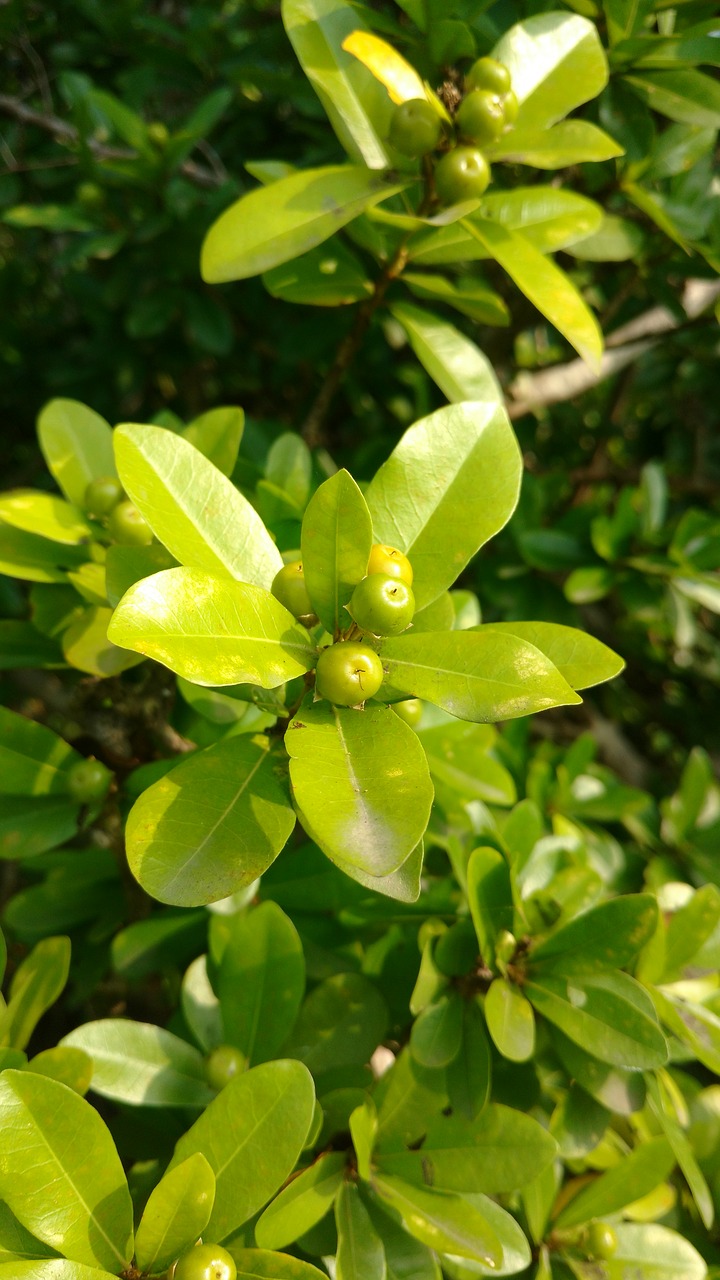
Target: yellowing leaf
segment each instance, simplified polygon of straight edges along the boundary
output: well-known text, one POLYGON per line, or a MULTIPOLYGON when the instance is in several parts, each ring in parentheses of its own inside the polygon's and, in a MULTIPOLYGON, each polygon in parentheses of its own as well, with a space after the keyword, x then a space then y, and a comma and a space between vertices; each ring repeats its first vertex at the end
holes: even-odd
POLYGON ((342 45, 343 49, 355 56, 386 88, 392 101, 397 104, 415 98, 423 98, 427 96, 423 81, 415 70, 394 48, 381 38, 369 32, 357 30, 345 38, 342 45))

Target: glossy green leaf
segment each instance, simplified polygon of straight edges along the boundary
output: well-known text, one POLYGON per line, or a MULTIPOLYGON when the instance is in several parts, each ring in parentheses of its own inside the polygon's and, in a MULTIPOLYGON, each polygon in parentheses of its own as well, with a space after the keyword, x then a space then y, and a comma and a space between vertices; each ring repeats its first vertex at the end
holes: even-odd
POLYGON ((670 71, 646 71, 628 76, 627 81, 644 101, 654 110, 673 120, 716 129, 720 126, 720 84, 711 76, 692 68, 682 68, 670 71))
POLYGON ((226 476, 191 443, 161 427, 124 424, 115 431, 115 451, 119 473, 125 489, 159 539, 181 564, 270 589, 275 573, 282 567, 282 559, 257 513, 226 476))
POLYGON ((420 697, 463 719, 475 722, 492 722, 524 716, 553 706, 574 704, 581 701, 551 662, 535 647, 513 636, 483 631, 411 634, 384 641, 380 650, 388 685, 395 691, 410 697, 420 697))
POLYGON ((314 1091, 309 1071, 298 1061, 278 1060, 260 1066, 233 1078, 177 1144, 170 1168, 174 1168, 197 1151, 205 1155, 216 1176, 216 1194, 212 1213, 207 1229, 207 1239, 222 1242, 258 1211, 284 1182, 294 1167, 304 1145, 313 1116, 314 1091))
POLYGON ((293 260, 264 273, 262 278, 264 286, 272 296, 286 302, 326 307, 345 305, 365 299, 372 293, 372 284, 362 263, 342 242, 338 236, 293 260))
POLYGON ((245 735, 226 739, 186 759, 142 793, 129 814, 126 831, 127 856, 131 870, 143 887, 157 899, 179 906, 194 906, 219 900, 251 884, 269 866, 289 838, 295 823, 288 786, 267 738, 245 735))
POLYGON ((5 1280, 113 1280, 117 1273, 99 1269, 93 1266, 87 1266, 82 1263, 59 1258, 33 1261, 17 1261, 10 1263, 0 1262, 0 1279, 5 1280))
POLYGON ((215 577, 200 569, 181 567, 152 575, 131 587, 116 610, 107 633, 113 643, 156 659, 185 678, 199 685, 216 686, 249 683, 272 689, 313 667, 316 655, 309 635, 270 593, 257 586, 215 577))
POLYGON ((182 433, 183 437, 227 477, 231 474, 235 465, 244 428, 245 418, 243 410, 236 406, 223 406, 209 410, 192 420, 182 433))
POLYGON ((36 797, 49 795, 64 796, 68 791, 67 775, 71 767, 80 762, 81 756, 66 742, 46 726, 4 707, 0 707, 0 792, 5 794, 36 797))
POLYGON ((570 278, 551 260, 538 251, 521 232, 511 230, 487 219, 463 219, 463 225, 487 250, 507 272, 521 291, 569 342, 594 371, 598 370, 603 348, 602 335, 597 322, 570 278))
POLYGON ((440 1253, 445 1253, 479 1262, 491 1268, 497 1267, 502 1256, 502 1246, 486 1217, 459 1195, 444 1191, 411 1185, 396 1177, 385 1174, 375 1176, 373 1185, 379 1196, 401 1215, 406 1229, 424 1244, 440 1253))
POLYGON ((195 1040, 207 1053, 223 1041, 223 1029, 219 1001, 209 981, 207 969, 207 956, 201 955, 194 960, 184 974, 180 996, 183 1017, 195 1040))
POLYGON ((7 1070, 0 1075, 0 1195, 24 1227, 46 1244, 63 1252, 77 1262, 110 1270, 116 1275, 128 1266, 132 1253, 132 1206, 125 1176, 111 1136, 96 1110, 66 1086, 37 1074, 7 1070))
POLYGON ((675 1156, 669 1143, 665 1137, 655 1137, 640 1145, 623 1158, 621 1162, 579 1190, 562 1210, 554 1223, 558 1229, 563 1229, 581 1225, 591 1220, 612 1214, 648 1194, 667 1178, 675 1165, 675 1156))
POLYGON ((488 967, 494 964, 496 939, 502 931, 512 932, 514 917, 510 870, 506 859, 493 847, 480 847, 471 853, 466 869, 466 890, 472 919, 478 941, 482 961, 488 967))
POLYGON ((521 130, 525 124, 537 130, 561 119, 578 106, 598 95, 608 82, 607 61, 595 25, 580 15, 561 12, 537 14, 509 29, 495 46, 493 56, 506 65, 511 75, 513 89, 521 103, 516 127, 521 130))
POLYGON ((545 973, 525 985, 525 992, 534 1007, 578 1045, 602 1061, 627 1069, 639 1070, 662 1066, 667 1060, 667 1045, 653 1014, 652 1005, 643 988, 625 973, 600 973, 566 978, 545 973))
POLYGON ((532 1006, 518 987, 503 977, 493 981, 485 997, 484 1009, 488 1030, 496 1047, 502 1056, 514 1062, 524 1062, 532 1057, 535 1046, 535 1024, 532 1006))
POLYGON ((501 1104, 491 1103, 471 1122, 463 1115, 441 1115, 425 1121, 425 1139, 419 1149, 376 1154, 379 1168, 421 1186, 426 1184, 456 1192, 480 1192, 492 1195, 517 1189, 530 1181, 551 1162, 557 1151, 556 1142, 537 1121, 521 1112, 501 1104))
POLYGON ((584 261, 596 261, 600 262, 623 261, 639 258, 645 246, 645 236, 642 230, 633 222, 614 215, 606 215, 597 231, 585 238, 572 244, 568 250, 573 256, 584 261))
POLYGON ((304 706, 292 719, 284 740, 291 760, 290 774, 296 811, 307 833, 331 859, 358 866, 369 874, 380 876, 396 872, 420 841, 428 823, 433 794, 426 758, 416 734, 389 708, 367 702, 363 711, 334 707, 325 701, 304 706))
POLYGON ((565 973, 614 968, 624 968, 631 965, 642 948, 652 936, 657 925, 658 911, 656 898, 649 894, 629 894, 612 899, 580 914, 531 949, 531 966, 559 963, 565 973))
POLYGON ((500 805, 512 804, 516 798, 515 784, 508 770, 489 754, 494 742, 494 731, 487 726, 451 721, 446 724, 433 726, 426 730, 420 729, 421 741, 428 757, 431 774, 436 785, 447 787, 466 800, 473 798, 500 805))
MULTIPOLYGON (((541 185, 534 187, 520 187, 500 193, 491 192, 484 197, 479 210, 480 216, 496 221, 514 230, 522 230, 526 238, 542 253, 555 252, 590 234, 601 225, 603 214, 600 206, 585 197, 564 189, 541 185)), ((487 250, 467 232, 461 222, 450 226, 423 232, 413 238, 410 249, 412 260, 431 263, 451 263, 489 257, 487 250)), ((495 143, 497 147, 509 146, 514 135, 513 131, 495 143)), ((402 279, 407 282, 414 277, 405 272, 402 279)), ((553 130, 544 132, 543 137, 552 136, 553 130)), ((429 280, 438 278, 430 275, 429 280)))
POLYGON ((372 1191, 367 1191, 366 1202, 377 1231, 381 1236, 385 1253, 387 1272, 387 1280, 442 1280, 437 1256, 423 1244, 405 1231, 401 1223, 372 1191))
POLYGON ((640 1280, 706 1280, 708 1273, 706 1262, 691 1243, 678 1233, 656 1223, 640 1224, 621 1223, 614 1228, 617 1236, 617 1250, 612 1258, 600 1264, 596 1261, 574 1262, 573 1269, 579 1280, 627 1280, 631 1276, 640 1280))
POLYGON ((338 1191, 343 1183, 346 1157, 344 1152, 332 1152, 321 1156, 312 1164, 291 1180, 263 1212, 255 1227, 255 1238, 260 1248, 277 1249, 292 1243, 321 1220, 331 1208, 338 1191))
POLYGON ((71 949, 70 939, 64 936, 43 938, 16 969, 10 984, 7 1005, 0 1016, 0 1045, 24 1050, 41 1016, 57 1001, 66 984, 69 973, 71 949))
POLYGON ((122 647, 115 645, 108 637, 108 630, 112 617, 112 611, 109 607, 89 606, 65 631, 62 638, 63 653, 68 662, 79 670, 100 678, 110 677, 139 664, 142 659, 122 647))
POLYGON ((452 992, 448 995, 441 995, 437 1001, 426 1006, 413 1023, 410 1039, 410 1050, 415 1060, 422 1066, 433 1069, 447 1066, 458 1055, 463 1033, 463 1001, 458 992, 452 992))
POLYGON ((322 484, 311 499, 303 518, 301 545, 304 576, 312 604, 321 622, 331 636, 348 627, 351 619, 344 607, 349 601, 355 587, 366 574, 369 556, 373 541, 371 517, 361 491, 346 470, 340 470, 322 484))
POLYGON ((203 1234, 210 1218, 215 1194, 215 1177, 212 1169, 203 1155, 197 1151, 165 1175, 151 1193, 141 1219, 136 1235, 135 1256, 137 1265, 142 1272, 156 1273, 164 1270, 203 1234))
POLYGON ((720 1016, 700 1003, 683 999, 669 987, 663 990, 655 988, 652 992, 653 1000, 662 1021, 679 1040, 690 1049, 697 1059, 715 1073, 720 1075, 720 1016))
POLYGON ((461 1046, 456 1056, 446 1069, 447 1088, 451 1107, 469 1120, 474 1120, 488 1102, 490 1096, 492 1063, 490 1046, 483 1017, 476 1002, 465 1001, 461 1046))
POLYGON ((608 1110, 621 1115, 629 1115, 642 1110, 646 1099, 645 1077, 639 1072, 623 1070, 600 1061, 564 1035, 558 1028, 554 1027, 552 1031, 552 1042, 568 1074, 592 1097, 608 1110))
POLYGON ((257 1249, 243 1249, 233 1245, 229 1250, 237 1263, 237 1280, 325 1280, 325 1274, 309 1263, 288 1255, 257 1249))
POLYGON ((46 1257, 53 1257, 55 1253, 25 1229, 4 1202, 0 1202, 0 1266, 11 1260, 19 1262, 26 1260, 39 1260, 46 1257))
POLYGON ((420 362, 450 402, 500 400, 500 388, 490 362, 474 342, 445 320, 414 305, 396 302, 391 308, 392 313, 406 331, 411 347, 420 362))
POLYGON ((64 1037, 62 1044, 82 1049, 93 1061, 92 1091, 102 1096, 128 1104, 167 1107, 202 1107, 212 1100, 213 1093, 206 1081, 204 1060, 198 1050, 170 1032, 153 1024, 118 1018, 108 1018, 83 1024, 64 1037))
POLYGON ((443 408, 410 427, 372 481, 366 493, 376 538, 402 550, 411 560, 414 570, 414 590, 419 611, 449 587, 480 548, 506 524, 517 503, 521 472, 521 460, 517 442, 503 408, 497 402, 454 405, 443 408), (486 496, 482 503, 476 502, 479 491, 486 496))
POLYGON ((380 877, 369 874, 356 864, 345 862, 340 858, 336 858, 336 866, 347 875, 366 888, 395 900, 406 903, 416 903, 421 893, 421 879, 424 857, 424 843, 421 839, 396 872, 380 877))
POLYGON ((703 1222, 708 1232, 712 1228, 715 1216, 713 1198, 707 1181, 701 1169, 692 1144, 680 1125, 675 1115, 671 1113, 663 1098, 657 1077, 651 1075, 648 1080, 649 1106, 671 1147, 675 1158, 688 1184, 703 1222))
POLYGON ((204 280, 213 284, 252 277, 289 261, 320 244, 366 209, 402 190, 407 183, 388 181, 380 174, 358 165, 337 165, 297 171, 267 186, 261 187, 242 197, 228 208, 211 227, 204 240, 201 257, 201 272, 204 280))
POLYGON ((92 1060, 84 1051, 70 1047, 59 1046, 39 1052, 27 1064, 27 1070, 42 1075, 66 1085, 82 1096, 86 1094, 90 1086, 93 1070, 92 1060))
POLYGON ((87 485, 94 479, 116 475, 111 429, 106 420, 86 405, 71 399, 53 399, 45 405, 39 416, 37 425, 39 444, 48 467, 69 501, 82 508, 87 485))
POLYGON ((485 629, 515 635, 538 648, 557 668, 573 689, 580 690, 612 679, 622 671, 625 662, 616 653, 593 636, 576 628, 555 623, 511 621, 487 624, 485 629))
POLYGON ((623 147, 605 132, 590 122, 583 120, 571 119, 545 129, 534 127, 530 120, 522 129, 513 129, 487 148, 487 155, 492 161, 501 160, 528 165, 544 170, 554 170, 585 162, 605 161, 623 155, 623 147))
MULTIPOLYGON (((468 277, 452 280, 436 273, 414 272, 404 271, 402 280, 412 293, 421 299, 446 304, 478 323, 501 326, 509 325, 509 311, 501 296, 479 278, 468 277)), ((470 246, 470 253, 465 253, 456 246, 452 233, 456 224, 449 227, 430 232, 424 252, 419 240, 417 254, 413 251, 410 255, 428 263, 441 262, 467 261, 475 257, 476 242, 461 232, 461 239, 470 246), (443 237, 448 233, 447 243, 443 237)))
POLYGON ((154 542, 144 547, 128 547, 119 545, 108 547, 105 563, 105 584, 107 599, 111 606, 115 607, 129 588, 143 578, 148 577, 159 571, 177 566, 177 561, 160 543, 154 542))
POLYGON ((335 1218, 338 1236, 338 1244, 336 1258, 336 1280, 386 1280, 386 1263, 382 1240, 376 1231, 367 1209, 362 1201, 359 1188, 355 1183, 344 1181, 339 1190, 335 1203, 335 1218))
POLYGON ((91 528, 80 512, 68 502, 51 494, 29 489, 16 489, 0 494, 0 520, 13 527, 65 544, 74 545, 89 539, 91 535, 91 528))
POLYGON ((10 670, 29 667, 42 667, 49 668, 63 665, 62 657, 56 641, 41 633, 33 623, 14 619, 0 619, 0 670, 10 670))
POLYGON ((305 992, 305 965, 301 940, 291 920, 274 902, 267 901, 249 912, 233 919, 229 938, 218 970, 217 989, 221 1005, 225 1041, 241 1049, 251 1064, 267 1061, 275 1055, 294 1025, 305 992))
POLYGON ((63 583, 67 581, 66 570, 75 568, 87 558, 87 548, 61 544, 0 522, 0 573, 21 580, 43 583, 63 583))
POLYGON ((385 143, 388 132, 392 105, 385 88, 359 60, 343 49, 343 40, 354 32, 368 30, 357 10, 342 0, 282 0, 282 16, 286 31, 304 71, 316 92, 342 145, 352 158, 364 161, 372 170, 387 167, 390 158, 385 143))
POLYGON ((303 1061, 315 1076, 345 1065, 366 1065, 387 1031, 388 1013, 384 1000, 370 981, 359 974, 345 973, 335 975, 318 984, 306 999, 295 1027, 284 1047, 286 1053, 303 1061))

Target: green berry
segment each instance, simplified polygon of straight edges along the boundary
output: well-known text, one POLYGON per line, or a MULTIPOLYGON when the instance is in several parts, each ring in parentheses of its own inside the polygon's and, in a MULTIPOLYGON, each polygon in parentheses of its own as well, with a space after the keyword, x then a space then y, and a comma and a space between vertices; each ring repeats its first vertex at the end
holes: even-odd
POLYGON ((384 673, 380 658, 369 646, 351 641, 343 641, 321 650, 316 669, 316 690, 320 696, 339 706, 357 706, 375 695, 380 687, 384 673))
POLYGON ((173 1280, 237 1280, 237 1268, 232 1256, 221 1246, 214 1244, 199 1244, 181 1257, 175 1265, 173 1280))
POLYGON ((415 610, 415 599, 411 588, 402 579, 379 573, 366 577, 355 588, 347 610, 360 628, 379 636, 395 636, 406 630, 412 620, 415 610))
POLYGON ((608 1260, 615 1255, 618 1245, 617 1235, 612 1226, 600 1221, 595 1221, 590 1226, 587 1239, 588 1249, 591 1256, 599 1259, 608 1260))
POLYGON ((123 498, 123 489, 118 480, 111 476, 104 476, 91 481, 85 490, 84 501, 85 510, 92 516, 101 517, 109 514, 123 498))
POLYGON ((441 137, 442 125, 437 112, 426 99, 416 98, 404 102, 396 106, 391 117, 389 139, 392 147, 405 156, 416 158, 435 150, 441 137))
POLYGON ((517 119, 519 111, 519 103, 516 95, 511 89, 502 99, 502 107, 506 125, 513 125, 517 119))
POLYGON ((149 545, 152 540, 152 531, 137 508, 129 500, 123 500, 111 512, 108 522, 108 531, 118 544, 131 546, 142 546, 149 545))
POLYGON ((307 589, 304 576, 302 561, 298 561, 283 566, 276 575, 271 586, 272 595, 296 618, 305 617, 314 613, 307 589))
POLYGON ((510 90, 511 84, 510 72, 502 63, 490 57, 482 57, 475 62, 466 76, 465 87, 468 92, 477 89, 486 89, 498 94, 505 94, 510 90))
POLYGON ((223 1044, 213 1050, 206 1061, 206 1077, 211 1087, 219 1091, 223 1089, 235 1076, 242 1073, 247 1068, 247 1059, 245 1054, 239 1049, 233 1046, 223 1044))
POLYGON ((393 704, 392 708, 398 716, 408 724, 412 728, 417 728, 422 716, 423 706, 421 699, 411 698, 393 704))
POLYGON ((161 148, 165 146, 169 140, 170 134, 166 125, 162 122, 151 122, 147 127, 147 134, 149 139, 156 145, 161 148))
POLYGON ((395 548, 386 544, 374 544, 371 549, 367 569, 367 575, 382 574, 401 579, 411 587, 413 580, 413 571, 411 563, 403 553, 395 548))
POLYGON ((438 194, 444 204, 450 205, 481 197, 489 184, 491 175, 489 166, 483 155, 476 147, 460 146, 444 155, 435 168, 435 181, 438 194))
POLYGON ((87 804, 103 799, 106 794, 113 774, 102 763, 92 758, 87 758, 74 764, 68 773, 68 790, 72 800, 79 804, 87 804))
POLYGON ((461 103, 456 116, 456 122, 461 133, 465 137, 478 144, 490 143, 498 138, 503 131, 506 121, 501 98, 490 90, 478 89, 468 94, 461 103))
POLYGON ((104 204, 105 196, 101 187, 97 184, 90 181, 79 183, 75 191, 75 197, 79 204, 89 210, 99 208, 104 204))

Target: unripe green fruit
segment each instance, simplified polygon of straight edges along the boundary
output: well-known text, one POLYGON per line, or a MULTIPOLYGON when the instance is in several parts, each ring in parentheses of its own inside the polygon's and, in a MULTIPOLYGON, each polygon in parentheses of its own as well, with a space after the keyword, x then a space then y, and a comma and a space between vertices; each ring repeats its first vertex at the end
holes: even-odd
POLYGON ((458 127, 463 136, 479 144, 489 143, 497 139, 503 131, 506 121, 501 98, 490 90, 476 89, 466 96, 459 107, 456 117, 458 127))
POLYGON ((355 588, 348 609, 357 626, 378 636, 395 636, 406 630, 412 620, 415 610, 415 600, 411 587, 401 579, 383 574, 373 574, 362 580, 355 588))
POLYGON ((137 508, 129 500, 123 500, 111 512, 108 522, 108 531, 118 544, 131 546, 142 546, 149 545, 153 536, 150 528, 137 508))
POLYGON ((343 641, 322 650, 318 660, 316 672, 316 690, 320 696, 339 706, 356 706, 376 694, 382 682, 384 673, 380 658, 369 646, 352 641, 343 641))
POLYGON ((421 700, 416 698, 411 698, 393 704, 392 708, 399 717, 412 728, 416 728, 422 718, 423 704, 421 700))
POLYGON ((285 565, 278 571, 272 583, 271 590, 276 599, 296 618, 308 616, 314 612, 307 590, 301 561, 285 565))
POLYGON ((519 111, 519 103, 516 94, 511 90, 502 98, 502 107, 506 125, 513 125, 517 119, 519 111))
POLYGON ((167 126, 162 122, 151 122, 147 127, 147 135, 151 141, 160 147, 164 147, 169 140, 170 135, 167 126))
POLYGON ((511 78, 510 73, 504 64, 490 57, 482 57, 475 62, 466 76, 465 87, 467 92, 477 89, 486 89, 499 94, 506 94, 511 88, 511 78))
POLYGON ((112 776, 111 772, 99 761, 92 759, 85 759, 73 765, 68 774, 68 790, 71 798, 78 804, 88 804, 92 802, 101 800, 107 793, 112 776))
POLYGON ((75 192, 75 196, 77 200, 84 208, 89 209, 98 208, 104 204, 105 196, 101 187, 97 184, 93 182, 87 181, 79 184, 75 192))
POLYGON ((589 1252, 592 1257, 608 1260, 615 1255, 618 1245, 617 1234, 611 1225, 596 1220, 591 1225, 588 1231, 587 1243, 589 1252))
POLYGON ((391 577, 399 578, 411 586, 413 581, 413 571, 411 563, 405 555, 397 549, 386 544, 374 544, 371 549, 367 569, 367 576, 378 574, 384 574, 391 577))
POLYGON ((175 1266, 173 1280, 237 1280, 237 1268, 232 1256, 221 1246, 214 1244, 201 1244, 196 1246, 178 1260, 175 1266))
POLYGON ((91 515, 101 517, 109 514, 121 500, 123 496, 123 490, 118 479, 112 476, 104 476, 91 481, 85 490, 84 501, 85 510, 91 515))
POLYGON ((440 119, 436 111, 426 99, 416 98, 404 102, 396 106, 391 117, 389 139, 392 146, 402 154, 412 158, 417 158, 435 149, 440 139, 442 128, 440 119))
POLYGON ((444 155, 435 168, 435 181, 438 194, 445 205, 450 205, 481 197, 489 184, 491 175, 489 165, 480 151, 476 147, 460 146, 444 155))
POLYGON ((247 1057, 240 1049, 230 1045, 220 1045, 212 1051, 206 1062, 206 1077, 211 1087, 219 1091, 223 1089, 235 1076, 243 1072, 247 1066, 247 1057))

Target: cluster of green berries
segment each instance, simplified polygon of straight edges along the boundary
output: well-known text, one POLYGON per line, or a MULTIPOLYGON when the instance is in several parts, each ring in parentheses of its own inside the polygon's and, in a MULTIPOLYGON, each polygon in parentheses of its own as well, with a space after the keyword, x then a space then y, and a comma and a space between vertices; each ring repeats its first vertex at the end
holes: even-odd
MULTIPOLYGON (((413 570, 408 558, 399 549, 376 543, 371 549, 366 575, 356 587, 347 608, 354 625, 351 631, 369 634, 375 638, 400 635, 410 624, 416 609, 412 590, 413 570)), ((381 659, 370 645, 350 635, 320 651, 316 671, 316 693, 339 706, 358 706, 378 692, 384 675, 381 659)), ((301 561, 282 567, 272 583, 272 593, 298 620, 305 621, 314 617, 304 578, 301 561)))
POLYGON ((474 63, 465 79, 465 93, 456 112, 454 144, 447 150, 447 137, 439 111, 429 100, 421 98, 408 100, 395 107, 391 120, 389 140, 397 151, 411 158, 418 158, 437 150, 443 150, 434 167, 435 186, 440 200, 447 205, 481 197, 490 182, 491 172, 481 147, 495 141, 516 120, 519 107, 517 98, 512 90, 510 73, 503 64, 490 57, 482 57, 474 63))
POLYGON ((128 546, 147 546, 152 540, 152 531, 137 508, 127 498, 118 480, 112 476, 103 476, 92 481, 87 487, 84 497, 84 506, 88 515, 105 523, 109 534, 116 543, 128 546))

